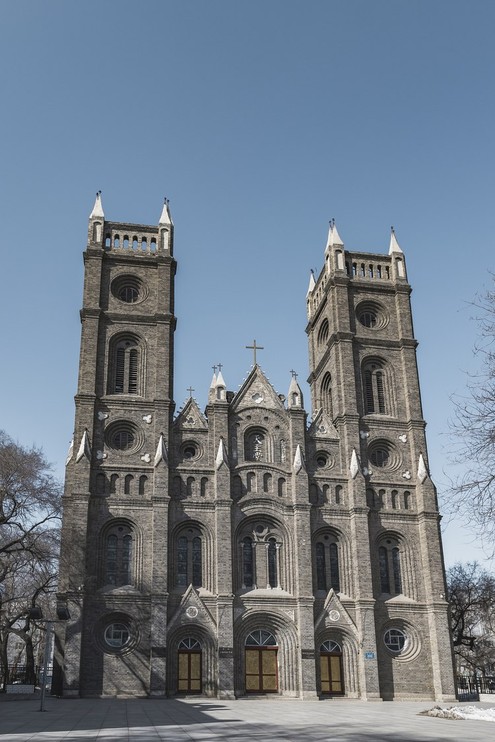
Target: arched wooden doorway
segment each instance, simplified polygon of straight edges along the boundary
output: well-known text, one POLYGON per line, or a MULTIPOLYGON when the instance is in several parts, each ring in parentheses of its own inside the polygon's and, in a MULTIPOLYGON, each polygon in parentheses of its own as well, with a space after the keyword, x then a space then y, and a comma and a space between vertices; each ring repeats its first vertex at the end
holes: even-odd
POLYGON ((336 642, 332 640, 327 640, 320 645, 320 672, 321 694, 326 696, 335 695, 344 695, 344 681, 342 657, 342 650, 340 645, 336 642))
POLYGON ((278 693, 278 679, 277 656, 278 648, 276 639, 271 633, 265 630, 256 630, 249 634, 245 643, 245 685, 247 693, 278 693))
POLYGON ((178 648, 178 671, 177 692, 183 694, 200 694, 202 691, 201 674, 202 670, 201 654, 201 645, 198 640, 188 637, 180 641, 178 648))

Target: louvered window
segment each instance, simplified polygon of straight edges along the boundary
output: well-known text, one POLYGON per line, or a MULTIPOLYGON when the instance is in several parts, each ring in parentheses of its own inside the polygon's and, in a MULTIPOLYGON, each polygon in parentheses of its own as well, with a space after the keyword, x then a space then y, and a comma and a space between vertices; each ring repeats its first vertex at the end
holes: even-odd
POLYGON ((120 340, 117 344, 113 346, 113 358, 110 359, 113 366, 111 370, 108 392, 112 394, 131 394, 135 395, 140 393, 140 350, 134 337, 128 337, 120 340))
POLYGON ((374 413, 383 414, 390 414, 389 406, 390 402, 387 398, 386 380, 382 365, 378 362, 368 362, 363 369, 364 393, 364 398, 365 414, 370 414, 374 413))

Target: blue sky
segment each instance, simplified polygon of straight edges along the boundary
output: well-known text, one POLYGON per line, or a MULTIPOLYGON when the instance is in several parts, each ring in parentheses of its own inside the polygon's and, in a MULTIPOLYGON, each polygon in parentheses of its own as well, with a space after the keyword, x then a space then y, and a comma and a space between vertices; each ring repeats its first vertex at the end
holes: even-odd
MULTIPOLYGON (((448 419, 452 414, 451 395, 464 389, 466 372, 477 368, 471 352, 476 332, 469 301, 489 284, 493 262, 495 7, 493 2, 370 0, 248 0, 169 0, 85 2, 6 0, 0 5, 3 116, 0 121, 1 177, 3 362, 0 366, 0 426, 23 443, 41 445, 60 474, 72 432, 79 346, 82 264, 88 216, 99 188, 107 219, 156 224, 165 195, 171 200, 178 265, 175 399, 180 408, 191 384, 199 404, 204 405, 213 365, 221 361, 228 388, 236 390, 249 370, 252 355, 244 348, 255 338, 264 348, 258 359, 277 390, 286 394, 293 368, 305 379, 308 373, 305 302, 310 267, 320 270, 329 219, 334 217, 347 249, 387 252, 392 223, 407 259, 414 314, 432 474, 442 494, 448 471, 448 419)), ((445 528, 446 563, 484 557, 458 520, 445 528)))

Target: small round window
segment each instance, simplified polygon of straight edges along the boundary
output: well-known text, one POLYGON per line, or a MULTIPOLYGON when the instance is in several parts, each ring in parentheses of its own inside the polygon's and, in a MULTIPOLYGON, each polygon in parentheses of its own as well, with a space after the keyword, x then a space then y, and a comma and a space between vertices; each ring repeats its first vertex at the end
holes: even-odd
POLYGON ((129 627, 123 623, 112 623, 105 628, 104 635, 104 641, 107 646, 115 650, 123 648, 129 643, 131 635, 129 627))
POLYGON ((181 450, 182 452, 182 458, 187 461, 196 459, 199 455, 199 447, 195 442, 189 441, 184 443, 181 450))
POLYGON ((330 462, 330 460, 329 455, 325 452, 322 451, 317 453, 316 458, 316 463, 318 468, 324 468, 328 466, 330 462))
POLYGON ((407 646, 407 636, 405 632, 399 629, 390 629, 385 632, 384 637, 384 641, 385 645, 389 650, 395 654, 401 654, 407 646))
POLYGON ((140 278, 133 275, 122 275, 113 280, 111 287, 112 294, 119 300, 125 303, 136 303, 144 299, 146 294, 144 286, 140 278))
POLYGON ((144 436, 137 426, 132 421, 121 420, 113 423, 105 430, 105 441, 109 448, 124 453, 129 453, 138 450, 142 445, 144 436))
POLYGON ((383 327, 387 324, 387 316, 383 307, 375 301, 364 301, 359 304, 356 309, 356 315, 358 320, 362 326, 371 329, 379 329, 383 327))
POLYGON ((398 451, 391 442, 385 439, 379 439, 370 443, 368 451, 369 460, 373 467, 384 469, 396 469, 400 466, 401 458, 398 451))

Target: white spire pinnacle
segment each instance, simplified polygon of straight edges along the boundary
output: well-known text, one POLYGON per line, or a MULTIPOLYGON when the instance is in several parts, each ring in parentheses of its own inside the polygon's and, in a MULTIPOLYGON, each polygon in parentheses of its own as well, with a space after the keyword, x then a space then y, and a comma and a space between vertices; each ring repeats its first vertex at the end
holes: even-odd
POLYGON ((418 467, 417 476, 421 484, 424 482, 428 475, 428 473, 424 459, 422 453, 420 453, 418 463, 418 467))
POLYGON ((307 296, 314 290, 316 283, 313 271, 311 270, 307 295, 305 296, 307 296))
POLYGON ((215 388, 217 384, 217 377, 215 371, 213 374, 212 380, 210 385, 210 389, 215 389, 215 388))
POLYGON ((339 245, 343 246, 343 242, 337 230, 336 223, 335 225, 335 220, 332 220, 332 240, 331 244, 334 245, 339 245))
POLYGON ((216 378, 215 388, 216 387, 226 387, 226 383, 225 382, 222 374, 220 370, 216 378))
POLYGON ((169 201, 165 197, 164 203, 160 217, 159 221, 159 225, 166 225, 173 226, 173 224, 170 213, 169 206, 169 201))
POLYGON ((220 469, 224 463, 228 468, 228 457, 223 438, 220 438, 219 444, 218 448, 215 462, 215 466, 216 470, 220 469))
POLYGON ((350 466, 349 468, 352 479, 355 479, 357 475, 359 472, 359 465, 358 458, 356 452, 357 451, 353 447, 353 449, 351 457, 350 466))
POLYGON ((104 214, 102 206, 101 195, 101 191, 98 191, 96 194, 95 204, 89 218, 104 218, 104 214))
POLYGON ((163 434, 160 434, 160 436, 155 454, 154 461, 154 467, 156 468, 161 461, 167 464, 168 457, 166 445, 164 439, 163 434))
POLYGON ((87 429, 85 429, 80 444, 76 458, 76 464, 85 456, 90 462, 91 458, 91 449, 89 437, 87 429))
POLYGON ((304 459, 300 444, 298 444, 296 448, 293 464, 294 471, 296 475, 304 468, 304 459))
POLYGON ((389 249, 389 253, 390 255, 394 253, 401 253, 403 252, 400 247, 396 238, 396 237, 393 225, 391 228, 390 246, 389 249))

